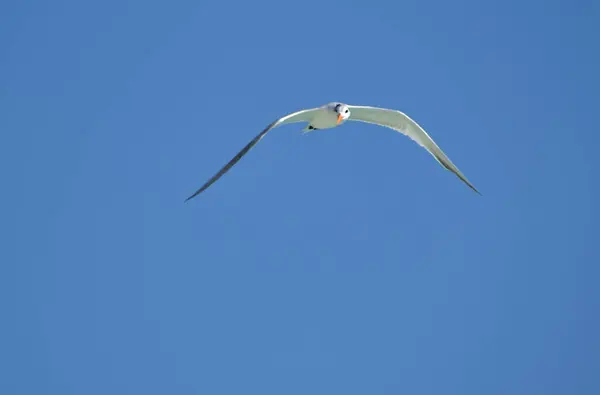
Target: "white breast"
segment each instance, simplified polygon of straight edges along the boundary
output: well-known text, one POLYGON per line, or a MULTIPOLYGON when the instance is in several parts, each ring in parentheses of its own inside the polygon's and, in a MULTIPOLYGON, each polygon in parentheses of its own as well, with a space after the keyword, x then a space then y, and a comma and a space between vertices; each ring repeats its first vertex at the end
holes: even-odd
POLYGON ((311 125, 317 129, 325 129, 332 128, 337 126, 337 116, 334 112, 327 109, 322 109, 324 110, 318 112, 315 116, 311 122, 311 125))

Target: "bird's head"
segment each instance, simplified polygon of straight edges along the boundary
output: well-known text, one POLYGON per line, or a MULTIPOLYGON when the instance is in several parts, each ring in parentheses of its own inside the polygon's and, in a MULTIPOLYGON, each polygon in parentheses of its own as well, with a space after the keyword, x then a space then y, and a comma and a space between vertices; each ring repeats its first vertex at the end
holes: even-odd
POLYGON ((337 123, 338 125, 345 121, 349 118, 351 114, 349 109, 348 106, 342 103, 333 103, 332 108, 335 113, 337 117, 337 123))

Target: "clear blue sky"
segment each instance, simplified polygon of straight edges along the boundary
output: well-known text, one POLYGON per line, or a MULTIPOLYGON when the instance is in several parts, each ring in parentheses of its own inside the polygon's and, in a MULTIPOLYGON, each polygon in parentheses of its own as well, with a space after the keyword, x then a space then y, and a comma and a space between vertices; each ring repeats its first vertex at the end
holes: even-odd
POLYGON ((2 179, 0 239, 0 394, 461 394, 599 394, 600 388, 599 194, 598 121, 600 6, 594 1, 236 1, 4 1, 0 7, 0 170, 2 179), (357 123, 304 136, 299 125, 288 125, 271 133, 225 176, 194 201, 182 202, 270 122, 287 112, 335 101, 400 109, 418 121, 482 193, 479 197, 409 139, 390 130, 357 123))

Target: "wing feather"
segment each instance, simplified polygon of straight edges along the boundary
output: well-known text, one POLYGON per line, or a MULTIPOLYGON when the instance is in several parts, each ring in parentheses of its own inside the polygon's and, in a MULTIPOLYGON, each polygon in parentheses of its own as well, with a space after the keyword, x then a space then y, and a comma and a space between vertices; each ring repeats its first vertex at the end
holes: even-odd
POLYGON ((364 106, 348 106, 351 113, 349 120, 357 121, 374 124, 390 128, 405 135, 427 150, 443 167, 452 172, 473 190, 477 193, 481 194, 468 180, 444 153, 431 137, 426 133, 424 129, 408 116, 400 111, 374 107, 364 106))
POLYGON ((270 131, 275 128, 284 124, 310 121, 318 109, 313 109, 303 110, 289 114, 283 117, 278 119, 270 124, 261 132, 255 137, 224 166, 199 189, 196 192, 186 199, 186 202, 198 195, 208 188, 229 170, 244 156, 270 131))

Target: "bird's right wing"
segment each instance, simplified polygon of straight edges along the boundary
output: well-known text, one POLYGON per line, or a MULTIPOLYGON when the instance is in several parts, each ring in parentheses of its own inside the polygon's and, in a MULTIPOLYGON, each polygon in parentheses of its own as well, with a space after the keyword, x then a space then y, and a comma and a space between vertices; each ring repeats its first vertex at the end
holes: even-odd
POLYGON ((290 123, 307 122, 311 121, 317 111, 319 111, 319 108, 302 110, 287 115, 273 122, 269 125, 251 141, 239 152, 217 173, 211 178, 199 189, 185 200, 187 201, 193 198, 205 190, 215 182, 232 167, 271 130, 279 126, 290 123))

